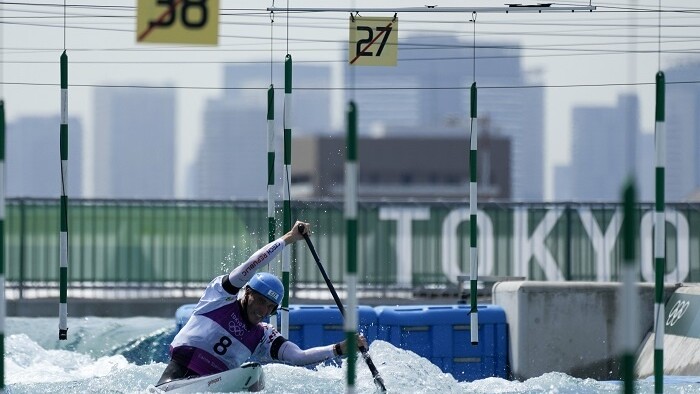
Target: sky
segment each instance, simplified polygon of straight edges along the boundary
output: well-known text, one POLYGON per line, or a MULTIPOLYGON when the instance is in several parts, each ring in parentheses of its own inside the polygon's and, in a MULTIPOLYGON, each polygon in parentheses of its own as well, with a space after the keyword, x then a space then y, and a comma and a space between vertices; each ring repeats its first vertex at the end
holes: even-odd
MULTIPOLYGON (((598 8, 592 12, 554 12, 532 13, 478 12, 475 23, 469 21, 473 14, 457 12, 401 12, 405 8, 432 5, 438 7, 491 7, 506 10, 501 1, 394 0, 354 1, 292 0, 248 1, 220 0, 218 45, 206 47, 174 44, 145 44, 136 42, 136 0, 36 0, 14 2, 0 1, 2 46, 0 53, 0 96, 4 101, 8 123, 23 116, 60 114, 59 58, 64 48, 69 56, 69 115, 81 117, 86 135, 85 146, 89 146, 92 132, 92 91, 95 86, 155 86, 176 89, 177 113, 177 195, 182 196, 186 171, 193 159, 202 133, 202 112, 207 99, 223 95, 223 65, 232 62, 254 62, 267 69, 282 73, 285 53, 292 54, 295 62, 328 62, 336 67, 347 60, 348 12, 275 13, 272 18, 266 8, 355 8, 365 10, 363 16, 393 16, 391 12, 372 13, 371 9, 385 8, 395 10, 399 19, 399 51, 402 37, 421 34, 454 35, 468 43, 476 36, 477 41, 513 40, 522 46, 524 69, 539 72, 545 95, 545 198, 552 198, 551 175, 554 166, 568 162, 570 156, 571 112, 573 107, 588 105, 614 105, 620 93, 640 94, 643 131, 652 132, 654 127, 654 81, 656 72, 683 62, 700 60, 700 4, 695 0, 641 0, 589 1, 598 8)), ((555 3, 555 7, 588 6, 589 0, 555 3)), ((333 117, 337 127, 342 121, 343 113, 339 111, 333 117)), ((91 161, 91 152, 86 150, 84 160, 91 161)))

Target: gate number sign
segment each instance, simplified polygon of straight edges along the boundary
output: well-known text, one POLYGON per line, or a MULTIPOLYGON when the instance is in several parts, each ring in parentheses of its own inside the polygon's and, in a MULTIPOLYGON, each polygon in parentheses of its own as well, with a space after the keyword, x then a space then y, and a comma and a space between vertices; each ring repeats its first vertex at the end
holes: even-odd
POLYGON ((397 64, 398 18, 394 17, 367 17, 355 16, 350 18, 349 39, 349 61, 350 65, 359 66, 394 66, 397 64))
POLYGON ((137 23, 137 42, 218 45, 219 0, 138 0, 137 23))

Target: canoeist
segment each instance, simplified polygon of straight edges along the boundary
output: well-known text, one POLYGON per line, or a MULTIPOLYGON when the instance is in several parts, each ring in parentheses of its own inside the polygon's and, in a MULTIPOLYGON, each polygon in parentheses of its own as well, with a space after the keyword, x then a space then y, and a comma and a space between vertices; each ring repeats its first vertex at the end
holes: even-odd
MULTIPOLYGON (((209 283, 187 323, 174 338, 170 347, 170 360, 157 385, 173 380, 213 374, 236 368, 246 361, 255 361, 263 363, 276 361, 297 365, 309 365, 347 354, 346 341, 302 350, 299 346, 283 337, 272 325, 264 322, 278 307, 284 295, 283 284, 274 274, 256 272, 276 258, 284 248, 311 233, 309 223, 297 221, 291 230, 278 239, 261 248, 230 273, 216 277, 209 283)), ((359 335, 358 345, 367 346, 365 338, 359 335)))

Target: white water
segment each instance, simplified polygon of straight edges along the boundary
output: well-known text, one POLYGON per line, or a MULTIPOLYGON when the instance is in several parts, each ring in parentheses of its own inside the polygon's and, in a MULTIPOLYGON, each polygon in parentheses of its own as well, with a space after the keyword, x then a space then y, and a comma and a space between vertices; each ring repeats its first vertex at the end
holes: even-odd
MULTIPOLYGON (((68 341, 58 341, 58 319, 42 318, 8 318, 6 324, 5 380, 7 393, 145 393, 158 379, 164 368, 165 346, 174 331, 174 320, 153 318, 81 318, 69 319, 68 341)), ((370 353, 390 393, 618 393, 621 389, 620 383, 577 379, 562 373, 553 372, 522 382, 493 378, 489 378, 473 382, 459 382, 425 359, 381 341, 374 341, 370 347, 370 353)), ((345 393, 345 367, 323 366, 312 369, 277 364, 265 365, 267 387, 264 393, 345 393)), ((666 383, 664 393, 700 393, 700 379, 688 379, 666 383)), ((361 393, 374 393, 375 389, 370 372, 362 362, 358 359, 357 380, 357 391, 361 393)), ((653 381, 646 380, 637 383, 637 393, 653 393, 653 381)))

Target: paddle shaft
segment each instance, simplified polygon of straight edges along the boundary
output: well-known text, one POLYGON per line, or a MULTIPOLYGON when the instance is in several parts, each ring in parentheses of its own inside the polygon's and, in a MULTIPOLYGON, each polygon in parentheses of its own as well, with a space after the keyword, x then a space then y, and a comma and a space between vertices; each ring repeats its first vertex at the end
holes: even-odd
MULTIPOLYGON (((303 236, 325 281, 342 316, 345 317, 345 310, 330 279, 327 274, 313 245, 308 234, 303 234, 304 225, 300 224, 298 230, 303 236)), ((366 347, 359 345, 359 349, 363 357, 372 374, 375 383, 384 393, 386 390, 383 380, 380 375, 370 356, 366 347)))

